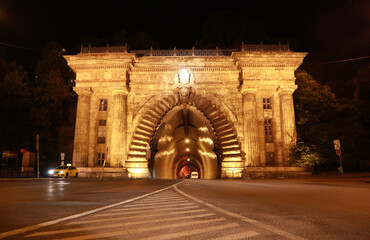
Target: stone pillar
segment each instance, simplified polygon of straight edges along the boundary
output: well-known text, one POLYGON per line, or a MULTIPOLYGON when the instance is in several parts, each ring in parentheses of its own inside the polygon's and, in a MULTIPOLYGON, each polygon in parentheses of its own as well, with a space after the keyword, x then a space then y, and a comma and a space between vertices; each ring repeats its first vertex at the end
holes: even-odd
POLYGON ((111 124, 111 128, 110 155, 111 153, 110 160, 110 167, 118 167, 125 166, 125 161, 127 157, 127 142, 126 144, 127 138, 127 96, 128 92, 127 88, 113 89, 112 94, 111 106, 112 115, 111 124))
POLYGON ((246 166, 260 166, 260 154, 259 147, 258 128, 257 110, 256 93, 256 89, 249 89, 241 88, 241 92, 243 95, 243 114, 244 136, 244 143, 245 147, 244 147, 246 155, 246 166))
POLYGON ((284 166, 283 156, 282 147, 282 132, 281 128, 282 126, 280 106, 280 96, 278 92, 275 92, 273 98, 272 105, 273 109, 272 114, 273 129, 274 145, 275 154, 276 166, 280 166, 280 167, 284 166))
POLYGON ((76 116, 75 133, 73 155, 73 164, 78 167, 87 167, 88 165, 89 136, 90 114, 90 108, 91 98, 92 92, 90 88, 74 88, 74 90, 78 95, 78 99, 76 116))
POLYGON ((283 159, 284 165, 289 165, 289 161, 290 157, 289 155, 290 151, 290 148, 296 144, 296 133, 295 118, 293 98, 293 93, 296 88, 285 88, 279 89, 280 103, 281 120, 282 140, 283 159))

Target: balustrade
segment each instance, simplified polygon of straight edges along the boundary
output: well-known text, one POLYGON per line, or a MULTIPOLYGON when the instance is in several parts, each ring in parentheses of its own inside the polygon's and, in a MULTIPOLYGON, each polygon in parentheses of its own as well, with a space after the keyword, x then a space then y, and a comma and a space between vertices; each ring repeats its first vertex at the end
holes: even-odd
POLYGON ((139 56, 230 56, 234 52, 247 51, 251 52, 258 51, 270 52, 283 51, 290 51, 289 47, 289 43, 283 45, 279 43, 280 44, 262 44, 262 42, 259 44, 246 44, 242 43, 241 49, 219 49, 217 46, 216 49, 195 49, 194 47, 191 49, 177 49, 175 46, 174 49, 155 49, 143 50, 128 50, 127 45, 123 46, 109 46, 109 45, 102 47, 91 47, 90 45, 87 47, 81 46, 81 54, 111 53, 123 53, 127 52, 134 53, 139 56))

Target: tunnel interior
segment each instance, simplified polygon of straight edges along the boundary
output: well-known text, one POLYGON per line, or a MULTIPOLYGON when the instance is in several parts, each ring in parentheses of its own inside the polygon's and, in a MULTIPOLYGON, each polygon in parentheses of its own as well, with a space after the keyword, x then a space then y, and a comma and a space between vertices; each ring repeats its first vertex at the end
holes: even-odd
POLYGON ((197 171, 200 179, 213 179, 219 177, 220 173, 220 160, 217 153, 218 149, 217 139, 209 120, 198 110, 194 106, 182 105, 175 107, 165 115, 158 126, 150 144, 151 156, 149 162, 149 169, 153 178, 171 179, 188 178, 192 172, 197 171))

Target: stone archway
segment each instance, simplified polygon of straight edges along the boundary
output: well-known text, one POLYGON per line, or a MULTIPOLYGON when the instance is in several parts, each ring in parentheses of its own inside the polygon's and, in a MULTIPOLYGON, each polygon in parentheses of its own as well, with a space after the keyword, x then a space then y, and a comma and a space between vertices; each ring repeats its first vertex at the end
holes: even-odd
MULTIPOLYGON (((231 120, 229 120, 229 114, 224 111, 216 99, 210 99, 206 97, 188 89, 177 89, 174 93, 148 102, 139 114, 137 124, 131 138, 129 149, 128 158, 125 165, 131 177, 150 177, 151 175, 148 166, 148 146, 151 146, 153 140, 158 129, 166 116, 171 112, 187 109, 193 114, 209 123, 202 125, 197 125, 198 128, 214 136, 214 149, 218 152, 211 156, 209 152, 203 152, 200 149, 197 154, 204 155, 208 155, 208 157, 215 158, 216 164, 219 160, 219 177, 241 177, 241 173, 244 167, 241 157, 241 148, 238 140, 236 131, 231 120)), ((173 154, 173 158, 181 158, 185 156, 178 151, 171 149, 162 150, 161 154, 173 154)), ((202 178, 216 178, 218 174, 211 174, 204 169, 200 169, 202 178)), ((159 174, 164 178, 175 178, 176 169, 170 174, 159 174)), ((196 157, 192 156, 202 163, 200 168, 204 168, 207 164, 204 163, 206 157, 196 157)), ((179 161, 175 160, 170 163, 174 165, 173 170, 179 161)), ((163 141, 172 137, 170 136, 162 136, 163 141)), ((158 177, 158 172, 154 175, 158 177)))

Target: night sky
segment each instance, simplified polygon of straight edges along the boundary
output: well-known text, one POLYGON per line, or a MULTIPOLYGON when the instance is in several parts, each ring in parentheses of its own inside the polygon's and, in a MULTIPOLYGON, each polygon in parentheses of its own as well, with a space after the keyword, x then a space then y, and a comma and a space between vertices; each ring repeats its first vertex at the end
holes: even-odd
POLYGON ((272 39, 277 38, 297 39, 303 46, 302 50, 309 51, 318 48, 339 51, 353 51, 357 54, 368 51, 370 43, 370 1, 362 0, 344 1, 340 0, 272 1, 224 1, 220 3, 213 1, 149 1, 114 1, 108 0, 95 2, 91 1, 65 0, 0 0, 0 43, 13 44, 30 48, 41 48, 47 41, 57 41, 68 48, 78 44, 82 37, 92 35, 109 39, 113 33, 121 29, 126 29, 130 34, 140 30, 147 32, 160 44, 162 49, 169 48, 191 48, 196 40, 200 38, 200 33, 203 22, 211 12, 229 10, 253 17, 264 24, 268 33, 272 39))

